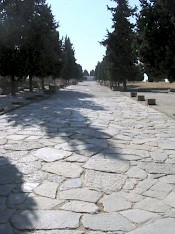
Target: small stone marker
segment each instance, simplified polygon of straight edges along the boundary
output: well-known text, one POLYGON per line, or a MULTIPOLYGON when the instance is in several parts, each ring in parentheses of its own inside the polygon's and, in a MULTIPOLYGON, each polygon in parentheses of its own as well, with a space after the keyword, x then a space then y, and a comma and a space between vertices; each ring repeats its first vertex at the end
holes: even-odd
POLYGON ((148 105, 156 105, 156 99, 146 99, 145 104, 148 105))
POLYGON ((145 101, 145 96, 143 95, 138 95, 137 98, 138 101, 145 101))
POLYGON ((132 97, 137 97, 137 93, 135 92, 131 92, 130 95, 132 97))

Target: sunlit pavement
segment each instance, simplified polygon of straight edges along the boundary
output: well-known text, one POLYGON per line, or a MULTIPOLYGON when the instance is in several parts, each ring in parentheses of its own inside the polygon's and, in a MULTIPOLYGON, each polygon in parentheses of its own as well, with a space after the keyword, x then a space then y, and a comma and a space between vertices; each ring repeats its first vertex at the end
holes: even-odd
POLYGON ((125 233, 136 234, 175 234, 175 121, 151 108, 144 106, 117 92, 113 92, 92 81, 81 83, 77 86, 71 86, 49 99, 23 107, 0 117, 0 233, 5 234, 35 233, 40 234, 79 234, 86 233, 95 234, 110 233, 121 234, 125 233))

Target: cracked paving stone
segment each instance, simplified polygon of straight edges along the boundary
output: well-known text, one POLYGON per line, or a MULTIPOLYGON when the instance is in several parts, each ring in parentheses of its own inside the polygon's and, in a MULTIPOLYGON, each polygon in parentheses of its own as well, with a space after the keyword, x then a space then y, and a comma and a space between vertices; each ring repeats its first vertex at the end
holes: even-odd
POLYGON ((175 220, 171 218, 164 218, 166 219, 162 219, 150 224, 139 228, 131 232, 128 233, 130 234, 174 234, 175 232, 175 220))
POLYGON ((98 171, 87 170, 85 174, 85 178, 84 182, 86 186, 92 189, 98 189, 102 190, 106 192, 114 191, 118 191, 121 190, 126 181, 127 177, 126 175, 115 174, 102 172, 98 171))
POLYGON ((136 209, 131 209, 133 210, 129 210, 121 212, 122 215, 133 222, 139 224, 143 224, 153 219, 159 218, 160 217, 159 215, 148 211, 136 209))
POLYGON ((52 148, 46 147, 44 148, 38 149, 38 150, 34 152, 34 155, 43 160, 47 162, 52 162, 63 159, 71 155, 72 154, 71 152, 67 152, 63 150, 59 149, 52 148))
POLYGON ((90 190, 86 188, 79 188, 77 189, 73 189, 60 192, 59 191, 58 197, 59 199, 68 200, 78 200, 83 201, 92 202, 96 203, 100 198, 102 195, 102 194, 96 191, 90 190))
POLYGON ((136 208, 149 211, 159 213, 167 212, 170 208, 171 207, 162 201, 154 198, 145 198, 145 199, 135 205, 134 208, 136 208))
POLYGON ((159 179, 160 182, 164 183, 175 184, 175 175, 166 175, 168 176, 164 176, 159 179))
POLYGON ((79 166, 81 165, 73 163, 67 162, 59 162, 61 161, 57 162, 49 163, 43 166, 42 169, 48 172, 54 173, 65 177, 75 178, 80 176, 83 171, 83 169, 79 166))
POLYGON ((39 195, 50 198, 54 198, 56 197, 57 187, 58 189, 58 184, 53 182, 46 181, 44 182, 35 189, 34 192, 39 195))
POLYGON ((67 211, 43 210, 37 210, 34 212, 29 211, 31 210, 27 210, 20 213, 16 214, 11 218, 11 222, 16 229, 23 230, 44 230, 59 229, 63 229, 70 228, 74 229, 79 227, 79 221, 81 214, 71 212, 67 211))
POLYGON ((87 214, 83 215, 82 222, 85 228, 91 229, 91 230, 110 231, 123 231, 127 232, 133 230, 135 227, 136 226, 127 219, 118 213, 114 212, 110 213, 102 213, 93 215, 89 214, 87 214))
POLYGON ((62 206, 61 209, 69 211, 77 212, 82 213, 96 213, 98 210, 98 206, 95 205, 95 204, 82 201, 71 201, 67 203, 62 206))
POLYGON ((122 173, 123 173, 129 170, 129 162, 125 162, 118 160, 101 159, 96 159, 90 158, 83 166, 84 168, 92 170, 107 172, 122 173))
POLYGON ((134 192, 127 192, 129 193, 122 191, 118 193, 120 194, 120 195, 125 198, 129 201, 134 203, 139 202, 144 199, 144 196, 137 194, 133 191, 134 192))
POLYGON ((170 193, 164 200, 165 204, 166 203, 170 206, 175 208, 175 191, 174 191, 170 193))
POLYGON ((102 199, 99 201, 102 202, 104 207, 104 211, 109 212, 119 211, 129 209, 132 207, 132 203, 124 198, 125 197, 120 196, 120 193, 113 193, 110 195, 106 196, 102 199))

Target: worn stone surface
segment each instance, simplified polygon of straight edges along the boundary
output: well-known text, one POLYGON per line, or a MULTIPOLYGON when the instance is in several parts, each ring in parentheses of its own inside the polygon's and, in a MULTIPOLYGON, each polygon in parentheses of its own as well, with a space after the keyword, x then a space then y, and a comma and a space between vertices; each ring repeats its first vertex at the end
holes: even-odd
POLYGON ((69 211, 77 212, 82 213, 94 213, 98 211, 98 207, 95 204, 81 201, 71 201, 67 203, 62 206, 61 209, 69 211))
POLYGON ((171 192, 165 199, 164 202, 168 204, 170 206, 175 208, 175 191, 171 192))
POLYGON ((117 191, 121 190, 126 180, 126 176, 124 175, 107 173, 103 172, 95 171, 91 170, 87 170, 85 174, 85 184, 90 188, 95 189, 93 188, 99 189, 105 191, 117 191))
POLYGON ((153 163, 151 162, 147 164, 145 169, 148 173, 159 174, 175 174, 175 168, 173 164, 164 163, 164 164, 157 163, 153 163))
POLYGON ((79 165, 74 163, 75 164, 68 162, 55 162, 48 164, 44 165, 42 169, 48 172, 54 173, 65 177, 75 178, 80 176, 80 175, 83 171, 83 170, 79 165))
POLYGON ((17 229, 22 230, 27 229, 25 230, 30 230, 34 229, 39 230, 43 229, 43 230, 52 229, 77 228, 79 227, 79 219, 81 215, 80 214, 67 211, 51 211, 47 210, 41 211, 43 210, 39 210, 35 211, 32 215, 31 211, 27 210, 13 216, 11 220, 12 223, 17 229))
POLYGON ((109 212, 119 211, 128 209, 132 207, 132 203, 124 198, 125 197, 120 196, 118 193, 114 193, 110 195, 105 197, 101 200, 103 204, 104 208, 104 211, 109 212))
POLYGON ((147 177, 147 173, 143 170, 137 167, 132 167, 127 173, 128 176, 132 178, 136 178, 141 179, 141 180, 146 178, 147 177))
POLYGON ((175 151, 175 121, 158 112, 152 108, 142 105, 118 92, 113 92, 109 89, 94 82, 83 82, 76 85, 67 87, 45 100, 31 104, 0 116, 0 233, 5 234, 34 234, 95 234, 160 233, 174 233, 175 213, 175 151))
POLYGON ((167 219, 163 219, 159 220, 154 223, 144 226, 135 230, 129 233, 132 234, 149 234, 147 233, 152 234, 166 234, 164 233, 170 234, 174 234, 175 232, 175 224, 174 219, 168 218, 167 219))
POLYGON ((58 187, 57 183, 47 181, 45 182, 39 186, 34 190, 36 194, 37 193, 39 195, 51 198, 55 198, 56 196, 57 189, 58 187))
POLYGON ((143 200, 135 205, 135 208, 137 208, 153 212, 155 212, 159 213, 168 211, 170 207, 160 200, 152 198, 147 198, 143 200))
POLYGON ((159 215, 158 215, 154 213, 143 210, 135 209, 131 209, 133 210, 129 210, 121 212, 121 214, 127 218, 128 219, 135 223, 139 224, 143 224, 153 219, 159 218, 159 215))
POLYGON ((82 221, 83 224, 86 228, 94 230, 109 231, 129 231, 133 230, 135 226, 125 218, 119 214, 115 212, 111 212, 113 213, 104 213, 93 215, 87 214, 83 216, 82 221), (117 223, 116 221, 117 219, 117 223))
POLYGON ((90 159, 84 164, 83 168, 84 166, 87 169, 101 171, 107 172, 122 173, 126 172, 129 168, 129 163, 124 161, 117 160, 101 159, 90 159))
POLYGON ((71 155, 72 153, 64 151, 64 150, 55 149, 53 148, 46 147, 44 148, 39 149, 35 152, 34 153, 37 157, 47 162, 51 162, 55 161, 60 160, 67 157, 71 155))
POLYGON ((77 189, 72 189, 65 191, 59 192, 58 197, 59 199, 68 200, 78 200, 83 201, 92 202, 96 203, 100 198, 102 195, 102 194, 96 191, 90 190, 86 188, 79 188, 77 189))
POLYGON ((38 143, 35 141, 27 141, 25 142, 24 140, 24 142, 16 144, 8 145, 4 147, 5 149, 12 150, 22 151, 29 150, 38 149, 42 147, 42 144, 38 143))
POLYGON ((49 210, 55 207, 63 202, 64 201, 59 201, 58 199, 56 200, 57 199, 52 199, 45 197, 36 196, 33 196, 29 197, 23 202, 19 205, 18 206, 19 209, 24 210, 49 210))
POLYGON ((82 184, 81 179, 77 178, 75 179, 69 179, 64 182, 60 187, 59 190, 67 190, 73 188, 77 188, 81 187, 82 184))

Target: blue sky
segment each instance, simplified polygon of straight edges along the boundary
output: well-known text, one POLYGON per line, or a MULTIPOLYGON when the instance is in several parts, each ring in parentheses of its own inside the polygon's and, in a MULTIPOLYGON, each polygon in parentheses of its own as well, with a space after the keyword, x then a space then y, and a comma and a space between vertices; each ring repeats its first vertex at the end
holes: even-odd
MULTIPOLYGON (((115 3, 109 0, 47 0, 47 2, 51 7, 56 21, 59 21, 59 31, 61 36, 69 36, 74 48, 75 52, 75 58, 77 59, 77 63, 81 64, 83 68, 89 71, 95 68, 97 62, 102 60, 102 59, 105 54, 105 48, 98 43, 105 38, 107 28, 110 31, 112 24, 112 16, 110 11, 107 11, 107 5, 111 6, 115 6, 115 3)), ((130 6, 139 5, 139 0, 130 0, 130 6)))

